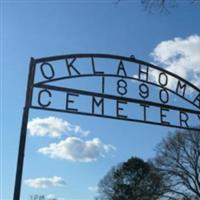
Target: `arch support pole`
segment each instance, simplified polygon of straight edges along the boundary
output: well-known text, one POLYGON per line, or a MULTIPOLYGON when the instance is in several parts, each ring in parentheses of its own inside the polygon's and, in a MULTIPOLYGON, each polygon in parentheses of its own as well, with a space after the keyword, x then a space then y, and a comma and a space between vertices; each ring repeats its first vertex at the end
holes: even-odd
POLYGON ((27 128, 29 113, 29 109, 31 105, 32 99, 32 94, 34 78, 35 70, 35 65, 34 60, 35 59, 31 58, 29 70, 29 73, 27 86, 26 97, 25 106, 23 111, 23 115, 21 129, 19 147, 18 152, 17 167, 16 171, 15 184, 14 191, 13 200, 20 200, 21 186, 23 170, 24 159, 26 140, 27 128))

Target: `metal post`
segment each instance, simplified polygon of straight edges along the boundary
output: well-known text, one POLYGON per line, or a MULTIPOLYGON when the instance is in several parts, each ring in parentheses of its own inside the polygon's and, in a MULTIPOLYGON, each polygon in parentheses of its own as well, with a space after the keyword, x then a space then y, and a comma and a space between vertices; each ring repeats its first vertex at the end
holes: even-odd
POLYGON ((29 72, 28 80, 27 85, 26 97, 25 106, 23 112, 23 116, 21 128, 20 139, 19 147, 18 152, 17 168, 16 173, 15 184, 13 200, 20 200, 21 185, 23 169, 24 158, 26 139, 27 126, 29 113, 29 108, 31 105, 32 100, 32 96, 33 84, 34 80, 35 66, 34 60, 35 59, 31 58, 29 72))

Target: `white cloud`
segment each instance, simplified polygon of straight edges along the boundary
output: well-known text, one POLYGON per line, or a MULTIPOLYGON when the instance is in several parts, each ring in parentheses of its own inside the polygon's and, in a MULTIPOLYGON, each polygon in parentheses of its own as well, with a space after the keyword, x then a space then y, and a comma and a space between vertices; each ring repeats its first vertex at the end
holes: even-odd
MULTIPOLYGON (((155 63, 164 67, 169 71, 170 71, 180 76, 185 79, 190 81, 194 84, 200 87, 200 36, 198 35, 192 35, 184 39, 178 37, 171 40, 163 41, 156 46, 156 47, 151 54, 153 57, 155 63)), ((172 87, 173 83, 170 83, 172 87)), ((172 82, 173 78, 171 81, 172 82)))
POLYGON ((48 200, 63 200, 65 199, 61 197, 57 197, 57 196, 53 194, 49 194, 45 196, 45 199, 48 200))
POLYGON ((53 200, 58 198, 53 194, 50 194, 46 196, 46 199, 49 200, 53 200))
POLYGON ((42 178, 28 179, 23 182, 29 187, 34 188, 41 188, 56 187, 60 187, 65 185, 65 182, 61 177, 55 176, 51 178, 41 177, 42 178))
POLYGON ((98 187, 96 186, 89 186, 88 189, 89 191, 97 193, 95 192, 98 192, 98 187))
POLYGON ((73 125, 66 121, 60 118, 49 116, 51 117, 45 118, 38 118, 38 117, 31 120, 28 124, 28 128, 30 132, 30 135, 35 136, 47 136, 55 138, 58 137, 58 138, 65 133, 72 133, 79 134, 83 136, 87 136, 89 133, 89 131, 85 131, 81 129, 81 127, 77 125, 73 125))
POLYGON ((64 199, 56 196, 57 195, 51 194, 49 194, 45 196, 45 199, 50 200, 59 200, 64 199))
POLYGON ((69 160, 83 162, 87 162, 96 161, 99 157, 103 157, 108 153, 113 150, 115 150, 115 147, 109 144, 107 145, 102 143, 100 139, 99 138, 95 138, 91 140, 85 141, 79 138, 75 137, 69 137, 64 140, 62 140, 58 143, 51 143, 48 147, 44 147, 39 149, 38 152, 48 156, 52 158, 65 160, 69 160))

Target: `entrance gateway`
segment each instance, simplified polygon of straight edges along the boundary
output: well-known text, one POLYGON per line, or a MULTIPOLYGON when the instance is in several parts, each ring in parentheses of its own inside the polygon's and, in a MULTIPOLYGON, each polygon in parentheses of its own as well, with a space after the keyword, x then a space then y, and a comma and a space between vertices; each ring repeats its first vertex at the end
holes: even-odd
POLYGON ((31 58, 28 80, 25 105, 23 115, 18 156, 14 195, 13 200, 20 200, 20 195, 26 137, 28 118, 30 108, 49 111, 63 112, 75 114, 122 120, 185 129, 189 130, 200 131, 200 114, 200 89, 177 75, 173 73, 149 63, 137 59, 133 56, 127 57, 115 55, 99 54, 71 54, 37 59, 31 58))

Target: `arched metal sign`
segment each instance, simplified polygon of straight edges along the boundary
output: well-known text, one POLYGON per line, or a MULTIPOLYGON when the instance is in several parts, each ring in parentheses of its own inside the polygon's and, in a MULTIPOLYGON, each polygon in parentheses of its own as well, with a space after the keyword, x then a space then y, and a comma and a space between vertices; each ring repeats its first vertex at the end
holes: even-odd
POLYGON ((23 165, 24 153, 29 110, 30 108, 51 111, 63 112, 75 114, 122 120, 178 128, 200 131, 199 126, 194 126, 200 124, 200 89, 177 75, 154 65, 137 59, 133 56, 127 57, 103 54, 73 54, 35 59, 31 58, 26 100, 23 116, 19 149, 15 187, 14 200, 19 200, 23 165))

